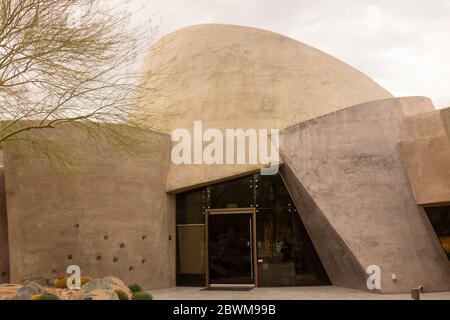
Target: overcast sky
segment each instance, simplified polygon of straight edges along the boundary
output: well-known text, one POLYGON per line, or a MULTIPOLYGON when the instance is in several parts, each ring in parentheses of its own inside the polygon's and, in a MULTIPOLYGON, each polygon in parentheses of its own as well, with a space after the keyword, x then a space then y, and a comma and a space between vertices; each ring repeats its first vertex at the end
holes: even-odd
POLYGON ((364 72, 396 96, 421 95, 431 97, 438 108, 450 107, 450 0, 263 0, 130 0, 129 6, 134 10, 142 8, 135 17, 136 21, 143 21, 152 17, 160 26, 158 37, 189 25, 204 23, 218 23, 235 24, 255 27, 277 32, 313 46, 338 58, 364 72))

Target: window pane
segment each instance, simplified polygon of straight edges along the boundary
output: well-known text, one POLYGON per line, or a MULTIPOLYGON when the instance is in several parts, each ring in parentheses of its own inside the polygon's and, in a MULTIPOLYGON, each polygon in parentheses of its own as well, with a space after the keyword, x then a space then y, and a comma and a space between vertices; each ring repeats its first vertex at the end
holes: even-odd
POLYGON ((254 201, 253 182, 253 175, 248 177, 242 178, 228 182, 223 183, 215 185, 209 187, 210 207, 213 208, 247 208, 253 206, 254 201))
POLYGON ((258 208, 273 208, 290 207, 294 207, 290 196, 287 189, 284 184, 280 175, 276 175, 264 176, 257 174, 255 177, 256 203, 258 208))
POLYGON ((429 207, 425 208, 426 211, 432 225, 450 261, 450 206, 442 206, 440 207, 429 207))
POLYGON ((204 224, 204 211, 206 207, 206 189, 201 189, 199 190, 193 191, 177 195, 176 207, 177 215, 177 224, 204 224))
POLYGON ((302 223, 297 212, 292 209, 265 209, 258 211, 256 220, 257 224, 257 234, 258 262, 258 273, 259 281, 261 286, 307 286, 329 284, 329 281, 318 257, 302 223))
POLYGON ((204 286, 205 282, 205 225, 199 226, 177 226, 177 245, 178 249, 177 260, 177 285, 182 286, 204 286))

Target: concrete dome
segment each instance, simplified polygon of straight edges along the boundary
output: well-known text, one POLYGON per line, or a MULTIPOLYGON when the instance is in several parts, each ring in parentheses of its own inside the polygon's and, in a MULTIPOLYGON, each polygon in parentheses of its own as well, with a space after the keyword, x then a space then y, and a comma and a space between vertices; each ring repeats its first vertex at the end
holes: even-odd
POLYGON ((152 117, 152 124, 164 131, 169 132, 176 128, 191 128, 194 120, 203 120, 205 127, 226 128, 282 128, 363 102, 392 97, 392 95, 364 74, 335 58, 300 42, 278 34, 263 30, 241 26, 212 24, 191 26, 177 31, 165 37, 153 46, 145 65, 145 86, 151 89, 133 112, 134 115, 147 115, 156 113, 158 117, 152 117))

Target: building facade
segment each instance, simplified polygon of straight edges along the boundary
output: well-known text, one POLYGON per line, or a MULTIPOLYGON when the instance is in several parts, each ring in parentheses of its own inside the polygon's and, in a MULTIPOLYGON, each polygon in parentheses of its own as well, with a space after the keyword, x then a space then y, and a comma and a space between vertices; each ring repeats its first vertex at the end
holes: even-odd
POLYGON ((122 155, 104 141, 91 142, 85 133, 71 126, 46 131, 47 137, 76 149, 77 169, 69 172, 57 170, 42 156, 23 161, 12 144, 5 144, 0 217, 0 282, 15 282, 36 278, 49 278, 64 274, 68 265, 77 264, 85 275, 97 276, 116 275, 128 282, 139 282, 148 289, 181 286, 293 286, 330 285, 367 290, 368 267, 377 266, 381 272, 380 293, 404 292, 422 286, 426 292, 450 290, 450 109, 436 109, 426 97, 395 97, 364 74, 327 54, 284 36, 252 28, 222 25, 200 25, 186 28, 165 37, 152 49, 145 67, 144 85, 150 89, 147 98, 129 112, 131 117, 151 117, 155 130, 140 134, 143 141, 141 152, 132 158, 122 155), (204 129, 280 129, 280 171, 274 175, 260 175, 260 164, 174 164, 171 160, 172 141, 169 133, 182 127, 192 133, 194 121, 202 121, 204 129))

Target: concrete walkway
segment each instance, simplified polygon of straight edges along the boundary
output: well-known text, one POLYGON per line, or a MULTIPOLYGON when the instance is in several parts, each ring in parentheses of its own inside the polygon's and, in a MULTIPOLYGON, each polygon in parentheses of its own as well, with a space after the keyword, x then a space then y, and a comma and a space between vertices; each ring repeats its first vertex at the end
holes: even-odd
MULTIPOLYGON (((411 300, 410 294, 388 294, 384 295, 343 288, 331 286, 322 286, 320 287, 296 287, 274 288, 255 288, 248 291, 224 290, 204 290, 203 288, 181 287, 148 291, 158 300, 411 300)), ((421 300, 450 300, 450 292, 443 292, 439 293, 426 293, 421 295, 421 300)))

